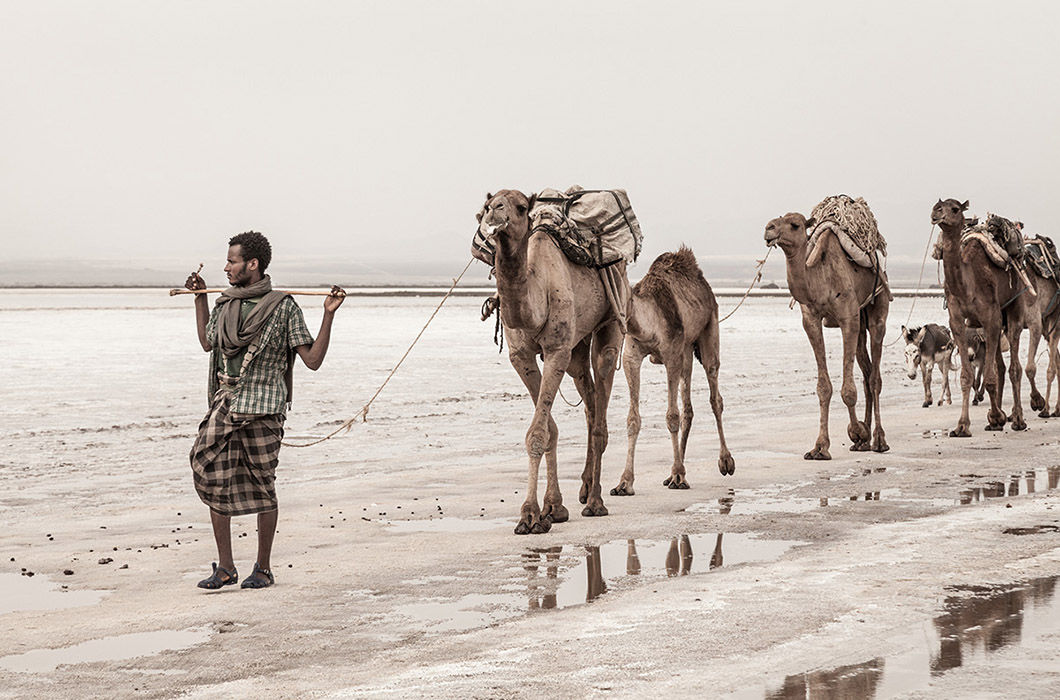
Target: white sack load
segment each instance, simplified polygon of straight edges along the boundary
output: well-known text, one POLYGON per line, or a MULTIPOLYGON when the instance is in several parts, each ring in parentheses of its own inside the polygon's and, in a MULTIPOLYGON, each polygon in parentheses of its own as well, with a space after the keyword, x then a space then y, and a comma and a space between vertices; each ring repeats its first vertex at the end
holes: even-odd
MULTIPOLYGON (((640 254, 643 236, 625 190, 584 190, 576 185, 563 192, 547 188, 538 195, 530 213, 532 231, 543 231, 551 235, 568 258, 575 263, 586 267, 603 268, 621 261, 632 264, 640 254)), ((473 255, 490 265, 494 264, 495 243, 478 231, 473 241, 473 255)))

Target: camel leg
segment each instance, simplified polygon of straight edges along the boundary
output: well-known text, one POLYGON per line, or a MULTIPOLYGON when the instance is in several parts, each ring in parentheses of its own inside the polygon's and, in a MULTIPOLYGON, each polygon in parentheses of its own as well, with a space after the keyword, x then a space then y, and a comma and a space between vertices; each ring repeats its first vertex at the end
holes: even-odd
POLYGON ((983 362, 981 357, 974 367, 974 379, 973 384, 975 392, 973 401, 973 405, 977 405, 984 400, 983 371, 983 362))
POLYGON ((1033 304, 1030 309, 1031 317, 1027 324, 1027 329, 1029 333, 1027 361, 1024 370, 1030 389, 1030 408, 1034 411, 1040 411, 1047 406, 1045 399, 1039 391, 1036 385, 1037 364, 1036 359, 1037 348, 1042 336, 1042 320, 1037 305, 1033 304))
MULTIPOLYGON (((1011 416, 1012 430, 1021 431, 1027 429, 1022 407, 1021 386, 1023 371, 1019 356, 1019 347, 1022 331, 1022 323, 1017 322, 1009 324, 1008 336, 1010 345, 1010 360, 1009 375, 1012 385, 1013 400, 1014 400, 1011 416)), ((1037 314, 1037 307, 1031 307, 1031 312, 1037 314)))
POLYGON ((952 348, 951 351, 945 356, 940 364, 943 385, 941 395, 938 404, 940 407, 943 403, 952 404, 952 400, 950 386, 950 374, 952 367, 952 348))
POLYGON ((671 434, 673 450, 673 462, 670 476, 663 481, 663 485, 673 489, 689 489, 691 485, 687 482, 684 458, 688 436, 692 420, 692 406, 689 392, 692 354, 690 350, 678 358, 668 358, 671 364, 667 365, 668 397, 667 426, 671 434), (679 409, 677 405, 679 397, 683 405, 679 409), (672 371, 671 366, 680 363, 672 371))
POLYGON ((832 385, 828 375, 822 327, 820 318, 813 316, 806 305, 802 305, 802 320, 803 326, 815 355, 818 373, 817 390, 820 407, 819 432, 814 448, 803 456, 805 460, 830 460, 828 426, 829 403, 832 395, 832 385))
POLYGON ((607 410, 618 358, 621 351, 624 335, 617 322, 612 322, 599 329, 593 334, 592 347, 592 362, 594 377, 595 403, 594 423, 590 438, 594 445, 594 466, 590 484, 583 481, 583 487, 587 492, 586 505, 582 512, 584 517, 608 515, 608 510, 604 505, 601 493, 601 476, 602 456, 608 443, 607 420, 607 410))
MULTIPOLYGON (((515 529, 515 534, 523 534, 547 532, 551 527, 551 519, 542 517, 537 498, 538 479, 541 453, 535 458, 531 452, 529 461, 527 495, 521 510, 520 520, 515 529)), ((536 354, 531 351, 510 349, 510 361, 527 388, 536 407, 540 406, 539 400, 541 393, 542 375, 536 361, 536 354)), ((558 429, 549 412, 547 418, 548 436, 541 442, 545 445, 543 451, 552 455, 547 462, 555 463, 555 453, 558 440, 558 429)), ((539 411, 535 409, 535 422, 539 411)), ((536 423, 531 422, 531 431, 536 423)), ((527 443, 529 453, 529 432, 527 443)))
POLYGON ((702 363, 706 372, 709 386, 711 407, 715 418, 720 445, 718 464, 719 469, 722 475, 732 475, 735 471, 735 463, 726 443, 722 422, 724 404, 718 383, 718 377, 720 366, 720 348, 719 325, 716 314, 700 334, 698 341, 702 363))
POLYGON ((1000 392, 1003 390, 1004 365, 1000 350, 1000 339, 1001 335, 1000 320, 998 319, 982 325, 985 337, 983 379, 984 388, 989 398, 991 407, 987 413, 988 423, 985 430, 994 431, 1002 431, 1006 422, 1006 417, 1002 407, 1002 396, 1000 392))
POLYGON ((974 378, 973 373, 974 367, 968 358, 967 335, 965 331, 965 322, 962 316, 951 311, 949 315, 950 326, 959 354, 962 359, 961 368, 960 383, 962 394, 962 410, 957 426, 949 433, 949 437, 970 437, 970 413, 971 393, 974 378))
MULTIPOLYGON (((537 534, 548 532, 551 527, 551 517, 542 517, 537 498, 538 477, 541 459, 548 452, 554 451, 558 440, 558 430, 551 415, 551 408, 566 370, 570 363, 571 353, 569 349, 545 351, 544 370, 538 376, 536 362, 531 354, 533 372, 528 375, 524 358, 516 368, 529 388, 532 380, 540 381, 535 402, 535 412, 525 442, 529 461, 527 495, 521 511, 520 521, 515 530, 516 534, 537 534)), ((549 483, 555 482, 558 493, 558 477, 555 459, 548 459, 546 463, 549 483)))
POLYGON ((886 333, 887 306, 867 318, 868 331, 871 345, 871 369, 869 394, 866 398, 866 402, 871 402, 875 410, 875 425, 873 429, 873 437, 872 450, 878 453, 883 453, 889 451, 889 446, 886 441, 885 432, 882 426, 880 406, 880 398, 882 391, 882 381, 881 370, 883 350, 883 344, 886 333))
POLYGON ((925 393, 923 407, 929 407, 933 405, 933 400, 931 388, 932 375, 934 366, 934 360, 923 356, 921 360, 922 377, 925 393))
MULTIPOLYGON (((1054 417, 1060 417, 1060 346, 1060 329, 1054 328, 1048 337, 1049 359, 1047 374, 1047 395, 1046 404, 1043 414, 1049 413, 1049 396, 1053 382, 1057 380, 1057 402, 1054 410, 1051 415, 1054 417)), ((1043 417, 1049 417, 1049 415, 1045 415, 1039 414, 1043 417)))
POLYGON ((867 326, 858 333, 856 352, 856 359, 862 374, 864 391, 866 399, 865 403, 864 422, 866 426, 871 426, 874 408, 873 403, 870 399, 872 395, 871 374, 871 361, 867 345, 867 326))
POLYGON ((866 451, 870 449, 870 434, 867 425, 858 419, 856 411, 857 389, 853 374, 853 368, 858 342, 858 337, 862 332, 860 318, 854 318, 842 323, 841 328, 843 344, 843 355, 841 397, 848 410, 849 421, 848 428, 848 435, 852 442, 851 451, 866 451))
POLYGON ((591 368, 591 335, 580 343, 572 355, 571 367, 568 368, 582 401, 587 427, 587 438, 586 459, 581 477, 582 483, 579 492, 579 503, 586 503, 588 496, 588 485, 591 481, 596 457, 596 446, 591 438, 596 415, 595 384, 591 368))
POLYGON ((623 353, 623 367, 629 390, 629 408, 627 420, 627 456, 625 469, 617 486, 610 491, 611 496, 633 496, 635 492, 633 487, 634 479, 634 464, 636 444, 641 426, 641 420, 639 408, 640 392, 640 379, 642 363, 646 355, 630 336, 627 336, 623 353))

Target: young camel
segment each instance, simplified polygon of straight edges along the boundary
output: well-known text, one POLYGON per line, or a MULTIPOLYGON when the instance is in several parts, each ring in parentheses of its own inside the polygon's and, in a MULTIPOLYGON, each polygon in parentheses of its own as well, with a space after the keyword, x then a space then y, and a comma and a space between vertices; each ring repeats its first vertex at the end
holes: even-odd
POLYGON ((705 279, 692 251, 683 245, 677 252, 662 253, 652 264, 647 273, 633 288, 623 358, 623 363, 630 394, 630 405, 627 423, 628 445, 626 466, 619 483, 610 493, 614 496, 634 496, 634 455, 641 424, 639 408, 641 367, 645 357, 666 367, 668 403, 666 418, 672 442, 673 460, 671 475, 662 483, 672 489, 689 489, 684 460, 693 414, 690 389, 694 355, 703 365, 709 382, 711 407, 715 417, 720 442, 719 469, 724 476, 735 472, 734 461, 726 445, 722 424, 723 401, 718 386, 718 371, 720 366, 718 306, 710 285, 705 279), (679 391, 682 406, 678 408, 679 391))
MULTIPOLYGON (((584 402, 588 431, 588 446, 579 499, 585 505, 582 516, 604 516, 608 512, 603 503, 600 482, 601 459, 607 443, 606 413, 623 334, 609 302, 598 271, 571 263, 547 232, 531 232, 529 213, 534 202, 516 190, 503 190, 488 197, 478 216, 482 235, 496 240, 495 267, 498 293, 503 300, 499 314, 508 338, 510 360, 529 392, 536 408, 525 441, 529 462, 527 494, 515 532, 521 534, 548 532, 552 524, 567 521, 569 514, 563 503, 558 481, 556 450, 559 432, 550 412, 564 374, 570 374, 584 402), (546 461, 547 483, 542 505, 537 496, 539 469, 542 456, 546 461), (536 357, 543 356, 543 370, 538 367, 536 357)), ((620 262, 616 268, 625 282, 625 265, 620 262)))
MULTIPOLYGON (((951 329, 962 360, 968 357, 967 334, 961 331, 968 327, 982 328, 985 337, 983 382, 990 400, 987 430, 1002 431, 1007 419, 1001 406, 1005 366, 1000 345, 1003 329, 1008 337, 1010 349, 1009 374, 1013 387, 1012 429, 1026 430, 1020 394, 1021 367, 1019 357, 1020 335, 1035 302, 1032 296, 1020 293, 1023 286, 1014 273, 1000 268, 992 263, 982 245, 973 240, 962 246, 961 238, 966 224, 964 213, 970 204, 953 199, 939 200, 932 210, 931 221, 940 227, 940 243, 944 273, 944 287, 951 329)), ((950 437, 970 437, 969 399, 973 380, 971 362, 961 362, 962 412, 955 429, 950 432, 950 437)))
POLYGON ((841 397, 849 412, 848 435, 852 441, 851 450, 885 452, 889 450, 880 420, 879 398, 882 385, 880 365, 890 299, 890 294, 885 280, 870 269, 860 267, 849 260, 838 239, 829 231, 819 243, 814 256, 821 255, 813 268, 807 268, 808 227, 814 223, 798 213, 790 213, 768 222, 765 233, 766 246, 778 245, 785 254, 789 290, 801 307, 803 326, 815 354, 818 372, 817 392, 820 405, 819 435, 813 448, 803 456, 808 460, 831 460, 828 417, 832 386, 828 375, 822 326, 841 328, 843 341, 843 363, 841 397), (857 391, 853 375, 853 363, 856 358, 863 374, 866 400, 864 421, 858 421, 856 413, 857 391), (871 352, 866 346, 867 337, 871 352))

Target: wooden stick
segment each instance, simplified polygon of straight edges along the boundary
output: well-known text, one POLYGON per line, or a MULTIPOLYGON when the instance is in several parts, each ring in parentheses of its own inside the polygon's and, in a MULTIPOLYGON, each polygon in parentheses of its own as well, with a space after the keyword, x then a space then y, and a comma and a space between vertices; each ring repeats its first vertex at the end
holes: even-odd
MULTIPOLYGON (((188 294, 196 294, 219 293, 226 290, 223 288, 216 288, 192 290, 181 288, 169 289, 169 296, 188 294)), ((330 291, 326 291, 310 290, 306 291, 300 290, 272 290, 286 294, 295 295, 318 296, 345 296, 342 294, 334 294, 330 291)))

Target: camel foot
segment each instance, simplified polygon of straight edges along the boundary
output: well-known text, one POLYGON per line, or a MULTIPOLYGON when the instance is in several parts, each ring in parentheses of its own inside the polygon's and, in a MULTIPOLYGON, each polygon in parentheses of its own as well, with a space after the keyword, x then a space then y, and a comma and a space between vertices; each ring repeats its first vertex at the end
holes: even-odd
POLYGON ((719 470, 722 475, 732 475, 735 471, 735 463, 731 454, 726 454, 719 457, 718 464, 719 470))
POLYGON ((985 426, 984 430, 989 431, 1000 432, 1004 430, 1004 423, 999 425, 997 424, 989 423, 985 426))
POLYGON ((818 460, 816 461, 832 460, 829 451, 825 448, 815 447, 814 449, 804 455, 804 460, 818 460))
POLYGON ((971 433, 967 426, 958 425, 955 429, 950 431, 949 437, 954 438, 971 438, 971 433))
POLYGON ((583 509, 582 514, 583 517, 600 517, 608 515, 608 509, 604 506, 602 502, 596 502, 598 503, 589 504, 583 509))
POLYGON ((539 508, 536 503, 527 503, 522 506, 520 520, 514 531, 516 535, 535 534, 540 534, 548 532, 551 528, 552 521, 550 517, 546 515, 543 518, 539 508))
POLYGON ((870 451, 871 447, 870 443, 867 441, 859 441, 851 445, 850 450, 851 451, 859 452, 870 451))
POLYGON ((1011 418, 1012 424, 1012 430, 1017 431, 1022 431, 1027 429, 1027 424, 1025 420, 1021 416, 1017 418, 1011 418))
POLYGON ((879 453, 884 453, 889 451, 889 446, 882 437, 876 440, 872 446, 872 451, 879 453))
POLYGON ((848 426, 848 436, 854 445, 864 443, 867 445, 870 439, 870 433, 868 428, 863 421, 855 421, 848 426))
POLYGON ((941 399, 937 402, 938 407, 939 406, 943 405, 944 401, 945 400, 941 399))
POLYGON ((569 521, 569 512, 567 508, 561 504, 554 504, 550 505, 546 505, 541 518, 547 518, 553 523, 561 523, 569 521))
POLYGON ((627 485, 626 481, 622 481, 619 485, 609 491, 611 496, 634 496, 635 492, 631 484, 627 485))
POLYGON ((690 485, 685 478, 684 475, 678 474, 673 474, 663 481, 663 485, 673 489, 687 490, 690 489, 690 485))
POLYGON ((582 485, 579 491, 579 499, 578 499, 581 504, 586 504, 588 500, 588 495, 589 489, 588 484, 583 481, 582 485))
POLYGON ((1040 411, 1046 407, 1046 403, 1043 397, 1040 394, 1036 396, 1032 395, 1030 402, 1030 406, 1033 411, 1040 411))
POLYGON ((1049 410, 1043 410, 1037 414, 1041 418, 1048 418, 1052 417, 1052 415, 1049 410))
POLYGON ((930 400, 926 400, 922 405, 922 407, 931 407, 932 405, 932 401, 930 400))
POLYGON ((972 402, 971 402, 973 406, 978 406, 980 402, 981 398, 975 397, 977 398, 973 398, 972 402))

